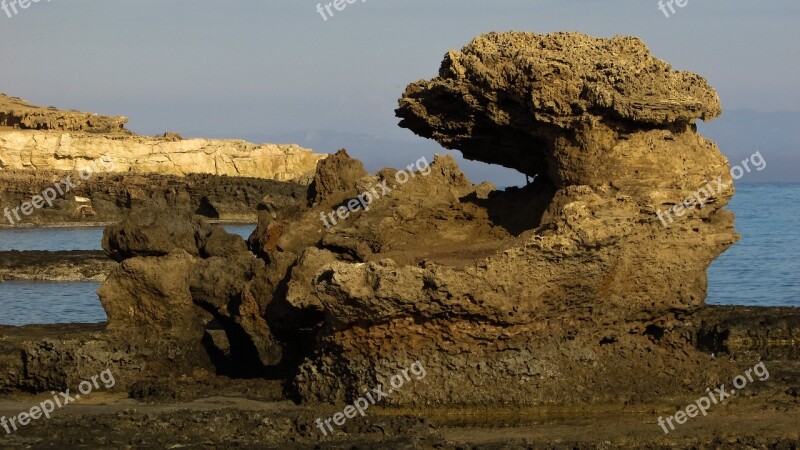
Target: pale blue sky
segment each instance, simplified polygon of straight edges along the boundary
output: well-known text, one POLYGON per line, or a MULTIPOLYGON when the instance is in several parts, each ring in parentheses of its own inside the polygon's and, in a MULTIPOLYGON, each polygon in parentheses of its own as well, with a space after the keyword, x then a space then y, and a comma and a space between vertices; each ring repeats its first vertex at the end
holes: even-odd
MULTIPOLYGON (((327 130, 373 137, 377 148, 384 139, 398 144, 381 148, 350 149, 372 169, 382 164, 404 165, 436 147, 397 127, 393 109, 407 83, 435 75, 445 51, 463 46, 475 35, 490 31, 520 30, 537 32, 578 31, 598 36, 639 35, 655 55, 680 68, 703 74, 719 92, 725 111, 748 110, 765 113, 788 110, 800 114, 800 3, 796 0, 754 1, 690 0, 671 17, 666 19, 654 0, 491 0, 359 0, 325 22, 315 9, 317 0, 52 0, 40 1, 10 19, 0 10, 0 90, 35 103, 130 117, 129 129, 149 135, 169 130, 193 136, 286 136, 289 132, 327 130)), ((497 180, 502 174, 473 164, 467 174, 497 180)), ((354 140, 320 142, 316 150, 329 152, 354 140)), ((797 144, 796 130, 777 130, 784 140, 797 144)), ((798 152, 796 147, 775 150, 798 152)))

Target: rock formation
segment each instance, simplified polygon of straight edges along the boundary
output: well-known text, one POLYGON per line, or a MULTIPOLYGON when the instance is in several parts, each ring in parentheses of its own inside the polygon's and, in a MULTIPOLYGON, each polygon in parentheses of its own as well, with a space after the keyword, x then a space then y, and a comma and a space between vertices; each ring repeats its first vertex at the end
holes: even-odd
POLYGON ((304 203, 261 208, 259 225, 246 250, 241 243, 200 223, 173 223, 159 216, 137 218, 107 230, 104 248, 121 263, 100 291, 112 330, 175 337, 199 345, 200 340, 230 368, 271 377, 291 376, 294 393, 306 401, 348 401, 418 360, 427 370, 426 382, 391 394, 385 404, 510 404, 635 401, 717 383, 730 363, 709 358, 685 330, 697 328, 690 317, 704 306, 707 265, 737 239, 732 214, 722 209, 731 196, 727 162, 713 143, 697 135, 694 122, 720 114, 717 96, 701 77, 673 70, 634 38, 597 39, 574 33, 551 34, 508 33, 481 35, 461 51, 447 54, 438 78, 409 85, 397 111, 403 125, 477 160, 504 165, 538 177, 528 186, 497 191, 489 184, 470 183, 449 156, 439 156, 410 173, 387 169, 370 176, 343 151, 319 163, 304 203), (657 215, 709 181, 718 179, 725 185, 701 207, 689 207, 666 228, 657 215), (380 185, 393 187, 360 210, 326 226, 325 217, 380 185))
POLYGON ((37 107, 16 98, 0 94, 0 169, 49 170, 77 171, 107 154, 115 161, 111 172, 130 173, 154 173, 166 175, 208 174, 271 179, 285 181, 307 178, 323 155, 313 153, 296 145, 254 144, 239 140, 201 139, 183 139, 176 133, 167 133, 159 137, 137 136, 125 129, 126 118, 37 107))
MULTIPOLYGON (((301 183, 278 181, 260 178, 234 177, 194 174, 183 176, 162 175, 151 173, 99 173, 83 181, 72 171, 72 180, 79 180, 80 184, 74 186, 65 196, 54 199, 52 207, 43 208, 24 218, 27 223, 40 224, 93 222, 98 223, 108 223, 123 220, 131 211, 155 209, 169 209, 176 213, 193 213, 208 219, 248 223, 257 221, 257 207, 267 195, 275 205, 304 202, 308 186, 301 183)), ((11 207, 27 202, 64 178, 66 172, 54 170, 0 170, 0 206, 11 207)))
POLYGON ((688 348, 680 354, 667 349, 691 346, 670 330, 704 304, 707 266, 737 239, 731 214, 722 208, 732 195, 727 161, 713 143, 697 135, 694 120, 713 118, 721 112, 716 93, 697 75, 676 71, 650 54, 642 42, 634 38, 597 39, 577 34, 494 33, 478 37, 461 51, 447 53, 438 78, 409 85, 397 111, 402 126, 464 153, 466 157, 540 175, 532 186, 483 197, 446 158, 437 160, 429 177, 414 179, 396 196, 322 238, 317 245, 333 249, 339 260, 319 267, 309 291, 324 313, 328 327, 321 333, 319 353, 305 363, 296 383, 305 398, 332 400, 354 396, 356 388, 386 378, 407 361, 427 361, 429 385, 399 394, 392 402, 491 403, 545 403, 567 398, 597 401, 662 393, 713 375, 707 370, 684 376, 686 367, 699 368, 704 356, 688 348), (668 227, 663 226, 656 213, 684 200, 709 180, 720 179, 725 185, 703 208, 695 205, 668 227), (486 235, 476 238, 471 231, 483 227, 486 235), (428 225, 419 221, 430 214, 428 225))
POLYGON ((60 222, 104 222, 119 220, 142 202, 147 207, 167 207, 195 212, 206 217, 224 220, 255 221, 255 207, 267 194, 282 198, 287 188, 272 181, 308 184, 318 161, 326 157, 295 145, 254 144, 239 140, 201 139, 183 139, 174 132, 157 137, 138 136, 124 129, 125 118, 37 107, 0 94, 0 201, 6 207, 19 206, 69 176, 74 182, 69 191, 55 198, 54 205, 14 221, 41 224, 60 222))
POLYGON ((32 105, 17 97, 10 97, 0 92, 0 127, 16 129, 29 130, 79 131, 97 133, 115 133, 128 134, 124 127, 128 119, 120 116, 114 117, 75 111, 65 111, 52 107, 44 108, 32 105))
POLYGON ((306 178, 312 173, 316 164, 323 156, 295 145, 253 144, 239 140, 201 139, 184 139, 176 140, 166 137, 98 135, 88 133, 17 130, 0 132, 0 169, 21 169, 32 170, 49 169, 69 171, 77 171, 106 155, 114 161, 113 168, 107 172, 128 173, 150 173, 181 176, 192 174, 204 174, 271 179, 282 181, 299 180, 306 178))
POLYGON ((144 340, 155 332, 163 340, 201 352, 208 346, 215 352, 209 356, 230 370, 240 368, 239 372, 260 373, 264 366, 279 364, 281 357, 281 348, 275 344, 265 318, 267 305, 275 288, 265 273, 264 262, 253 255, 242 238, 193 219, 189 214, 183 217, 164 211, 149 212, 129 217, 125 222, 106 228, 102 246, 110 257, 120 262, 98 292, 108 316, 108 331, 144 340))

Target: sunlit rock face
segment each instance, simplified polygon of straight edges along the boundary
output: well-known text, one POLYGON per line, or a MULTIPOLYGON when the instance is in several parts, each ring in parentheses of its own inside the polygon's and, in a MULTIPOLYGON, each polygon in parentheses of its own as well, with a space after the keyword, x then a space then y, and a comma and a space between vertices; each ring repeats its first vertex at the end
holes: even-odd
MULTIPOLYGON (((328 400, 356 395, 355 387, 388 378, 405 361, 428 361, 430 382, 410 393, 397 394, 390 402, 507 403, 551 402, 566 399, 595 401, 645 396, 680 388, 690 368, 696 369, 703 358, 686 340, 670 332, 683 315, 704 305, 707 266, 736 239, 732 214, 723 209, 733 193, 727 160, 714 144, 696 133, 695 120, 709 120, 722 113, 716 92, 699 75, 677 71, 653 56, 639 38, 599 39, 576 33, 537 34, 516 32, 481 35, 459 52, 447 53, 437 78, 410 84, 399 103, 400 125, 462 153, 466 158, 509 167, 538 178, 508 203, 509 193, 479 199, 478 188, 451 200, 453 209, 475 204, 482 213, 413 229, 400 220, 377 227, 376 216, 402 216, 405 207, 421 215, 435 204, 398 198, 385 212, 371 212, 354 220, 353 230, 369 228, 374 235, 413 232, 406 251, 418 254, 417 261, 338 261, 321 267, 312 289, 330 327, 322 336, 319 356, 307 362, 296 383, 305 397, 328 400), (479 223, 510 232, 490 255, 473 252, 475 241, 451 248, 463 256, 457 261, 434 257, 427 235, 460 234, 479 223), (718 187, 701 206, 695 205, 662 220, 658 216, 711 182, 718 187), (681 356, 667 348, 681 348, 681 356)), ((453 182, 449 179, 421 178, 413 183, 453 182)), ((338 230, 352 241, 356 232, 338 230)))
POLYGON ((302 181, 308 179, 315 169, 317 162, 326 156, 295 145, 263 144, 258 145, 241 140, 225 139, 184 139, 175 133, 166 133, 159 137, 138 136, 124 128, 127 118, 120 116, 106 116, 84 112, 59 110, 53 107, 45 108, 29 104, 21 99, 0 94, 0 170, 51 170, 78 171, 104 156, 114 162, 103 166, 105 171, 114 173, 155 174, 182 176, 197 174, 258 178, 282 181, 302 181))
POLYGON ((723 208, 733 194, 727 162, 713 143, 696 134, 695 122, 721 113, 716 94, 699 75, 674 71, 635 38, 598 39, 579 34, 494 33, 478 37, 460 52, 447 53, 438 78, 409 85, 397 111, 401 125, 474 159, 513 168, 537 178, 528 186, 498 191, 488 183, 475 184, 466 178, 450 155, 417 161, 409 170, 384 169, 371 176, 343 150, 318 164, 306 196, 295 204, 266 196, 259 210, 259 225, 245 248, 234 238, 211 234, 206 227, 141 219, 107 229, 105 249, 123 262, 100 290, 112 326, 173 333, 179 330, 168 312, 179 311, 194 324, 180 338, 197 342, 202 324, 220 326, 228 340, 212 336, 208 347, 225 354, 225 364, 291 380, 289 386, 300 400, 350 402, 419 360, 427 376, 382 399, 385 404, 496 404, 631 402, 683 392, 724 381, 731 369, 721 357, 711 363, 690 338, 691 314, 704 305, 707 265, 736 240, 732 215, 723 208), (664 212, 710 183, 716 186, 700 206, 696 204, 666 217, 664 212), (368 191, 373 200, 353 210, 368 191), (138 309, 158 312, 150 317, 134 312, 138 309))
POLYGON ((503 165, 530 174, 547 174, 560 184, 585 184, 607 181, 620 175, 614 172, 592 178, 586 171, 604 168, 615 159, 609 152, 616 142, 631 133, 659 128, 679 132, 698 119, 709 120, 721 114, 718 96, 704 79, 692 73, 673 71, 669 64, 652 56, 643 42, 634 37, 596 38, 576 33, 540 34, 514 32, 485 34, 475 39, 460 52, 451 51, 445 56, 438 78, 409 84, 396 113, 402 119, 400 125, 422 136, 435 139, 445 147, 462 151, 466 158, 503 165), (584 156, 592 160, 575 167, 567 166, 570 155, 561 155, 570 147, 584 148, 599 146, 598 153, 584 156), (593 133, 598 128, 607 129, 610 133, 593 133), (601 151, 605 159, 596 158, 601 151))

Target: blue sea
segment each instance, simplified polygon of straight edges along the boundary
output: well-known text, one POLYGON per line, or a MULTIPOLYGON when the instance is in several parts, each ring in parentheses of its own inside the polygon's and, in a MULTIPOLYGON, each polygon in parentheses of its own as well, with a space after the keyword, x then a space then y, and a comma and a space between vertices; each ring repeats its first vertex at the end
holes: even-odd
POLYGON ((736 215, 735 228, 742 238, 718 258, 709 268, 707 304, 769 306, 800 306, 800 225, 800 184, 778 183, 737 185, 734 197, 727 206, 736 215))
MULTIPOLYGON (((800 226, 800 184, 770 183, 766 184, 742 184, 736 186, 736 194, 727 207, 736 214, 735 228, 742 236, 741 240, 720 256, 709 268, 707 304, 724 305, 783 306, 800 306, 800 226)), ((14 282, 0 283, 0 324, 15 325, 38 323, 98 322, 106 319, 96 293, 100 283, 85 282, 71 283, 14 282)), ((99 249, 103 228, 33 228, 29 229, 0 229, 0 250, 82 250, 99 249)), ((255 225, 225 225, 226 229, 247 238, 255 225)))
MULTIPOLYGON (((17 325, 55 323, 93 323, 106 321, 106 316, 96 293, 101 283, 96 282, 51 282, 8 281, 0 283, 0 325, 17 325)), ((100 250, 104 227, 84 227, 82 228, 36 228, 0 229, 0 251, 17 250, 45 250, 49 251, 70 250, 100 250)), ((235 224, 223 226, 228 232, 238 234, 246 240, 255 228, 254 224, 235 224)))

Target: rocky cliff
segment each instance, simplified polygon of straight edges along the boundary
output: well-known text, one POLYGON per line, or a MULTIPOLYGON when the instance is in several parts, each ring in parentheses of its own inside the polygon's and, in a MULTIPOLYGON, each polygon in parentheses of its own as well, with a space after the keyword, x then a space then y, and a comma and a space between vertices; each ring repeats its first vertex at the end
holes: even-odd
POLYGON ((0 170, 51 170, 78 171, 107 154, 115 163, 108 171, 122 173, 150 173, 181 176, 192 174, 206 174, 270 179, 284 181, 308 179, 323 156, 295 145, 254 144, 239 140, 201 139, 182 139, 178 134, 168 133, 160 137, 137 136, 123 128, 127 118, 104 116, 32 106, 21 100, 2 95, 0 99, 0 170))
POLYGON ((319 160, 325 157, 296 145, 254 144, 239 140, 199 139, 178 139, 170 137, 154 137, 109 135, 75 132, 53 132, 47 131, 16 130, 0 132, 0 169, 40 170, 45 169, 71 171, 78 171, 107 154, 114 162, 114 167, 107 171, 114 173, 152 173, 166 175, 185 176, 189 174, 205 174, 270 179, 282 181, 300 180, 309 178, 319 160))
POLYGON ((295 145, 254 144, 239 140, 203 139, 183 139, 173 132, 159 137, 138 136, 124 129, 125 118, 37 107, 16 98, 0 95, 0 202, 8 211, 30 202, 44 191, 70 177, 69 190, 51 201, 45 209, 0 221, 1 225, 107 222, 120 220, 135 209, 169 208, 177 212, 191 212, 213 219, 250 222, 256 220, 256 207, 264 196, 281 197, 309 183, 318 162, 326 156, 295 145), (293 185, 282 186, 277 182, 287 182, 293 185))
POLYGON ((11 97, 0 93, 0 129, 4 128, 31 130, 79 131, 98 133, 130 133, 124 128, 127 118, 120 116, 104 116, 97 114, 74 111, 65 111, 52 107, 45 108, 32 105, 17 97, 11 97))

